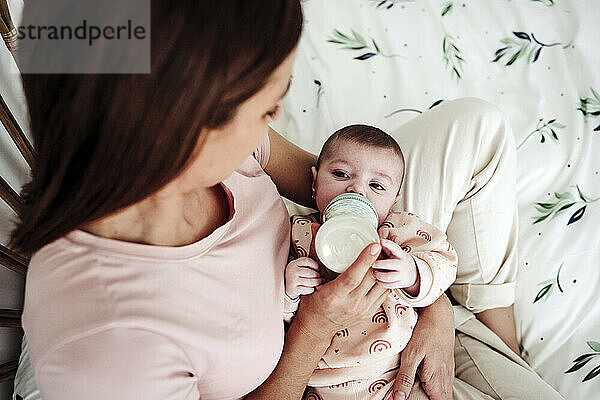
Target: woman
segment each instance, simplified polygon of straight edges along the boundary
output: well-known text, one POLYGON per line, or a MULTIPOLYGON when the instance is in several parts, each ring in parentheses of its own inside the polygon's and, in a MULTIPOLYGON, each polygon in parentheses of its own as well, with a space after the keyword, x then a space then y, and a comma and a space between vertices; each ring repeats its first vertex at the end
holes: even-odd
MULTIPOLYGON (((306 297, 284 339, 282 320, 283 271, 288 251, 289 228, 287 214, 278 192, 302 204, 311 205, 309 167, 316 159, 266 128, 280 114, 280 101, 287 89, 303 18, 298 1, 232 1, 152 4, 152 75, 31 75, 23 77, 37 153, 31 181, 23 191, 27 203, 12 239, 14 249, 33 254, 28 274, 23 321, 38 386, 44 400, 112 398, 177 399, 300 399, 312 372, 336 331, 374 312, 387 294, 368 270, 381 249, 376 244, 368 247, 346 273, 306 297)), ((452 312, 446 297, 422 311, 411 342, 405 350, 395 386, 394 400, 400 399, 409 392, 418 366, 423 387, 432 399, 450 399, 454 364, 452 312)), ((481 107, 474 113, 489 112, 489 107, 481 107)))
POLYGON ((23 192, 28 204, 13 235, 12 246, 25 253, 34 253, 30 264, 23 321, 38 386, 44 399, 119 398, 195 399, 240 398, 277 399, 300 398, 310 374, 336 331, 378 308, 386 292, 367 271, 381 248, 368 248, 348 272, 307 299, 288 331, 283 351, 282 299, 283 273, 288 250, 289 226, 287 213, 273 181, 282 193, 305 204, 310 203, 309 176, 298 186, 298 170, 305 175, 315 158, 272 133, 269 147, 267 124, 279 116, 281 98, 287 89, 303 19, 298 2, 263 2, 227 1, 178 4, 152 2, 152 75, 31 75, 23 77, 37 153, 32 179, 23 192))

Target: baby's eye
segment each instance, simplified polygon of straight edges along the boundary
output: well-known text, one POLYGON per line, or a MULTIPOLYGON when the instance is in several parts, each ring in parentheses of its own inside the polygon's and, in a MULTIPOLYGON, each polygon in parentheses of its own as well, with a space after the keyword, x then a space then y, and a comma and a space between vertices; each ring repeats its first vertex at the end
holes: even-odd
POLYGON ((341 171, 333 171, 332 174, 337 177, 342 178, 349 178, 349 176, 345 173, 341 171))
POLYGON ((371 184, 370 182, 370 187, 371 187, 377 190, 385 190, 385 188, 381 185, 377 183, 373 182, 371 184))

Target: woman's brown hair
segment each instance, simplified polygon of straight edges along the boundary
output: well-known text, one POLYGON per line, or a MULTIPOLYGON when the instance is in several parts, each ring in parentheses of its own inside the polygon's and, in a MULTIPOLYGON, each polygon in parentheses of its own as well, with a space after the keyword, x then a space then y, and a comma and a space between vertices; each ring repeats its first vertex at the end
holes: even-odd
POLYGON ((29 254, 88 222, 96 220, 144 199, 172 180, 181 172, 195 147, 204 141, 200 134, 203 127, 214 128, 222 126, 232 119, 238 106, 262 88, 271 74, 296 47, 302 28, 302 13, 298 0, 220 0, 216 1, 151 1, 151 74, 121 75, 72 75, 62 74, 23 75, 23 81, 31 119, 31 130, 37 155, 32 171, 32 178, 21 193, 25 200, 19 223, 12 233, 11 247, 25 254, 29 254))

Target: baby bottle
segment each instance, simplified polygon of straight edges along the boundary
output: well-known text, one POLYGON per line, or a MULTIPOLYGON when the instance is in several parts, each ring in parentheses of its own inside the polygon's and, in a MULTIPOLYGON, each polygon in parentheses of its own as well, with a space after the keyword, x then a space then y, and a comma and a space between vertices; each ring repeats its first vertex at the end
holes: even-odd
POLYGON ((342 273, 355 261, 360 253, 368 244, 380 241, 377 231, 378 219, 377 212, 369 200, 364 196, 354 193, 343 193, 332 200, 325 209, 322 217, 323 223, 315 235, 315 250, 320 261, 328 268, 337 273, 342 273))

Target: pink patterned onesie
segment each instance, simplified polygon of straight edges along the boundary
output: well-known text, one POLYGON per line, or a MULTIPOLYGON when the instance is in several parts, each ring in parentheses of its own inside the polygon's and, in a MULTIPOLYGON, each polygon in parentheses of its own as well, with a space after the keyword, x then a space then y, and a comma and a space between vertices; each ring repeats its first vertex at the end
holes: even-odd
MULTIPOLYGON (((417 321, 417 314, 413 307, 424 307, 434 302, 455 280, 457 265, 457 256, 453 246, 446 241, 446 235, 434 226, 423 221, 413 214, 405 212, 391 212, 382 225, 390 229, 390 237, 396 235, 401 248, 412 256, 418 269, 421 284, 418 296, 412 297, 401 289, 390 290, 390 294, 376 313, 368 319, 352 327, 337 332, 310 379, 308 388, 304 400, 334 400, 339 399, 376 400, 389 399, 400 360, 400 354, 408 342, 417 321)), ((315 215, 308 216, 293 216, 291 220, 292 258, 307 256, 310 251, 312 240, 311 224, 318 221, 315 215)), ((300 299, 293 301, 285 296, 284 320, 290 322, 299 306, 300 299)))

